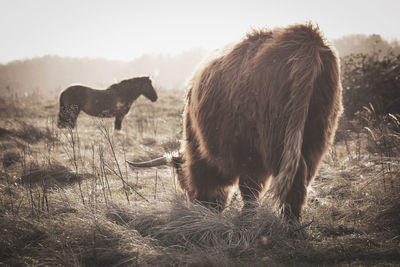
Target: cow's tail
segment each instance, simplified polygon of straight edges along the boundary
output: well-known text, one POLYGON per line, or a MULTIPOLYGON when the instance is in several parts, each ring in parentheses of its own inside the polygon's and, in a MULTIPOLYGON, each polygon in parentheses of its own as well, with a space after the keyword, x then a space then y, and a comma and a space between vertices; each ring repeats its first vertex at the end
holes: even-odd
POLYGON ((287 196, 293 185, 296 174, 298 170, 302 155, 303 134, 311 98, 316 80, 322 69, 323 63, 321 57, 321 52, 328 49, 325 45, 317 29, 310 25, 306 26, 294 26, 277 38, 277 45, 286 57, 286 62, 281 64, 288 64, 289 68, 289 80, 290 96, 284 108, 288 120, 286 126, 283 145, 283 151, 279 166, 278 174, 271 181, 270 189, 274 202, 280 206, 284 204, 287 196))

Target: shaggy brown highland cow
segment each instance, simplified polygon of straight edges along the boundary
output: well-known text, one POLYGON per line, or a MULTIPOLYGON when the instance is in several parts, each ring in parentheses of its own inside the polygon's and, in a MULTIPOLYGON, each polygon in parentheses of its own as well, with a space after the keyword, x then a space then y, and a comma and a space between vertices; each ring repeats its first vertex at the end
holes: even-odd
MULTIPOLYGON (((299 218, 306 199, 307 188, 315 175, 321 159, 331 144, 337 125, 338 118, 342 110, 338 59, 333 50, 327 45, 316 27, 307 24, 269 31, 256 31, 249 35, 226 54, 213 60, 195 76, 188 92, 184 115, 184 138, 182 158, 173 158, 173 163, 178 169, 178 180, 190 201, 197 200, 222 210, 230 200, 231 187, 238 182, 240 191, 245 207, 252 206, 265 190, 267 181, 270 181, 270 193, 284 214, 299 218)), ((146 166, 165 161, 165 158, 141 164, 146 166)))

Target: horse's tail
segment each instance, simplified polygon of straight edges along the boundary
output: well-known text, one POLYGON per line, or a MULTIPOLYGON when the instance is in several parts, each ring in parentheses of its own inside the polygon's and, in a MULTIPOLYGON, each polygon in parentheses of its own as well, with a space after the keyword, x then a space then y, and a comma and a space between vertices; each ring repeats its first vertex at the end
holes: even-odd
POLYGON ((272 195, 274 201, 280 205, 283 204, 292 186, 301 161, 302 153, 303 134, 311 98, 314 89, 314 85, 318 76, 322 72, 323 64, 321 57, 321 52, 328 49, 324 44, 319 32, 311 26, 303 26, 289 29, 286 33, 282 34, 277 41, 277 46, 285 51, 287 59, 284 64, 289 64, 289 75, 288 80, 290 85, 289 90, 289 98, 284 110, 288 119, 285 131, 283 143, 283 151, 280 162, 278 174, 272 179, 270 188, 272 195))
POLYGON ((65 95, 65 91, 66 90, 62 91, 59 97, 59 106, 58 119, 57 124, 58 128, 65 128, 67 125, 66 110, 64 100, 65 95))

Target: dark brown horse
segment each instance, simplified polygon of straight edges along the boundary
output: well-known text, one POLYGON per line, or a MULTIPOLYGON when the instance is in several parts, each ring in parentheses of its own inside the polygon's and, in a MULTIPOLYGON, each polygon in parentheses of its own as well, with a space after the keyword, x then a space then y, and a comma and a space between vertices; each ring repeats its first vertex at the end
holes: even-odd
POLYGON ((78 85, 70 86, 63 91, 60 96, 60 107, 58 119, 58 127, 61 128, 69 127, 74 128, 76 123, 77 118, 81 110, 89 115, 99 117, 104 117, 108 118, 115 117, 115 129, 120 131, 122 121, 124 117, 129 111, 132 104, 140 95, 143 95, 153 102, 157 101, 157 94, 152 85, 152 83, 149 77, 140 77, 124 80, 119 83, 111 85, 107 90, 97 90, 84 86, 78 85))
MULTIPOLYGON (((174 157, 172 162, 177 171, 179 183, 190 200, 197 200, 217 208, 222 209, 230 202, 231 188, 238 183, 245 207, 252 207, 262 195, 270 180, 270 194, 285 215, 299 218, 306 199, 307 189, 316 173, 320 162, 332 142, 342 108, 342 90, 340 82, 338 59, 333 49, 325 42, 318 29, 310 25, 296 25, 287 28, 270 31, 257 31, 249 35, 226 54, 210 62, 194 78, 188 92, 184 113, 184 141, 181 157, 174 157)), ((132 166, 152 166, 168 162, 164 157, 152 161, 138 164, 130 162, 132 166)))

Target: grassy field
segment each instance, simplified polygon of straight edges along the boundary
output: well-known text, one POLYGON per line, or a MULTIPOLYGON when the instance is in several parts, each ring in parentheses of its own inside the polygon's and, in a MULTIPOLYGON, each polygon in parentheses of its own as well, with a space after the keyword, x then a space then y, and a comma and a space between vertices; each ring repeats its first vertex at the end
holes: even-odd
POLYGON ((159 101, 152 103, 142 97, 136 101, 122 124, 122 132, 113 132, 113 119, 96 119, 81 113, 78 119, 78 127, 73 130, 59 130, 56 126, 57 100, 0 100, 0 243, 0 265, 21 266, 59 265, 64 266, 143 266, 151 265, 174 266, 369 266, 400 266, 400 182, 399 133, 388 129, 399 126, 394 119, 390 127, 382 122, 375 123, 373 127, 362 127, 355 123, 352 132, 345 131, 342 125, 335 145, 326 157, 310 190, 301 225, 290 228, 277 214, 266 198, 254 216, 242 216, 240 212, 241 200, 236 194, 231 204, 221 215, 196 204, 188 204, 177 187, 171 167, 132 170, 125 164, 125 160, 145 160, 178 150, 182 133, 181 118, 185 94, 181 91, 159 91, 159 101))

